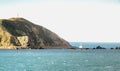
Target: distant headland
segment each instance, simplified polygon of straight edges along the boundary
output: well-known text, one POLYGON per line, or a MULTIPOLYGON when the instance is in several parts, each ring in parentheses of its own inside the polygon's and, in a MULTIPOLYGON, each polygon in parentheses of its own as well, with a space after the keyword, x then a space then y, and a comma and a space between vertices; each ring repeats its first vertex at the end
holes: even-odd
POLYGON ((58 36, 58 35, 47 29, 42 26, 37 25, 23 18, 16 17, 18 18, 2 19, 0 21, 0 49, 38 49, 53 48, 73 48, 67 41, 58 36))

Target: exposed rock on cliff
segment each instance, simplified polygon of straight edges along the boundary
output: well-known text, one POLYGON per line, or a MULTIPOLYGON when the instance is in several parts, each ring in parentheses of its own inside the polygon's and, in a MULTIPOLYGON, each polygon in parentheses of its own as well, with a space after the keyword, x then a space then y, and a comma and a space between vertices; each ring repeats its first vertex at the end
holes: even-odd
POLYGON ((33 48, 31 49, 40 48, 71 48, 71 46, 68 42, 61 38, 57 35, 49 30, 41 26, 36 25, 29 21, 23 18, 11 18, 9 19, 1 19, 0 22, 0 48, 10 49, 23 48, 33 48))

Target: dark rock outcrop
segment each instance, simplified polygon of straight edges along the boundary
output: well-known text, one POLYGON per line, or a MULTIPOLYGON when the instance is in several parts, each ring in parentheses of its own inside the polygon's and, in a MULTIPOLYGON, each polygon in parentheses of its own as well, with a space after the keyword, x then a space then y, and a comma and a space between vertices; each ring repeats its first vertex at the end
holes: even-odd
POLYGON ((115 49, 120 49, 120 46, 116 46, 118 47, 115 47, 115 49))
POLYGON ((51 48, 71 48, 71 46, 68 42, 61 38, 57 35, 49 30, 41 26, 33 24, 33 23, 23 18, 11 18, 9 19, 1 19, 0 22, 0 48, 4 48, 8 49, 9 46, 10 49, 27 48, 36 49, 51 48))
POLYGON ((92 49, 106 49, 106 48, 99 46, 98 46, 95 48, 92 49))

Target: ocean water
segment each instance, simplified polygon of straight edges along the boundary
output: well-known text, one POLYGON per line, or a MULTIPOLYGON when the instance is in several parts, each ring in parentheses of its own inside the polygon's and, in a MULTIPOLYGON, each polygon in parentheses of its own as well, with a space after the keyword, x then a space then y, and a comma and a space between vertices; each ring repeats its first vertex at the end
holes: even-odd
POLYGON ((81 45, 85 48, 94 48, 98 46, 100 46, 106 48, 114 48, 118 46, 120 46, 120 42, 70 42, 71 45, 78 47, 81 45))
POLYGON ((74 50, 70 49, 49 49, 33 50, 26 49, 22 50, 0 50, 0 71, 120 71, 120 50, 112 50, 108 49, 104 50, 105 49, 97 50, 82 50, 78 49, 74 50))

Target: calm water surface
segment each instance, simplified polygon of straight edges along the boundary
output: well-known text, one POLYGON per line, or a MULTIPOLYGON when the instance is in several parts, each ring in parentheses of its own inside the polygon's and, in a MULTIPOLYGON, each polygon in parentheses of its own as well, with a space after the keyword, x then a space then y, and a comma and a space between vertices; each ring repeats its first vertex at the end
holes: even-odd
POLYGON ((79 50, 56 49, 44 49, 42 50, 0 50, 0 71, 120 71, 120 50, 81 50, 77 49, 79 50))

